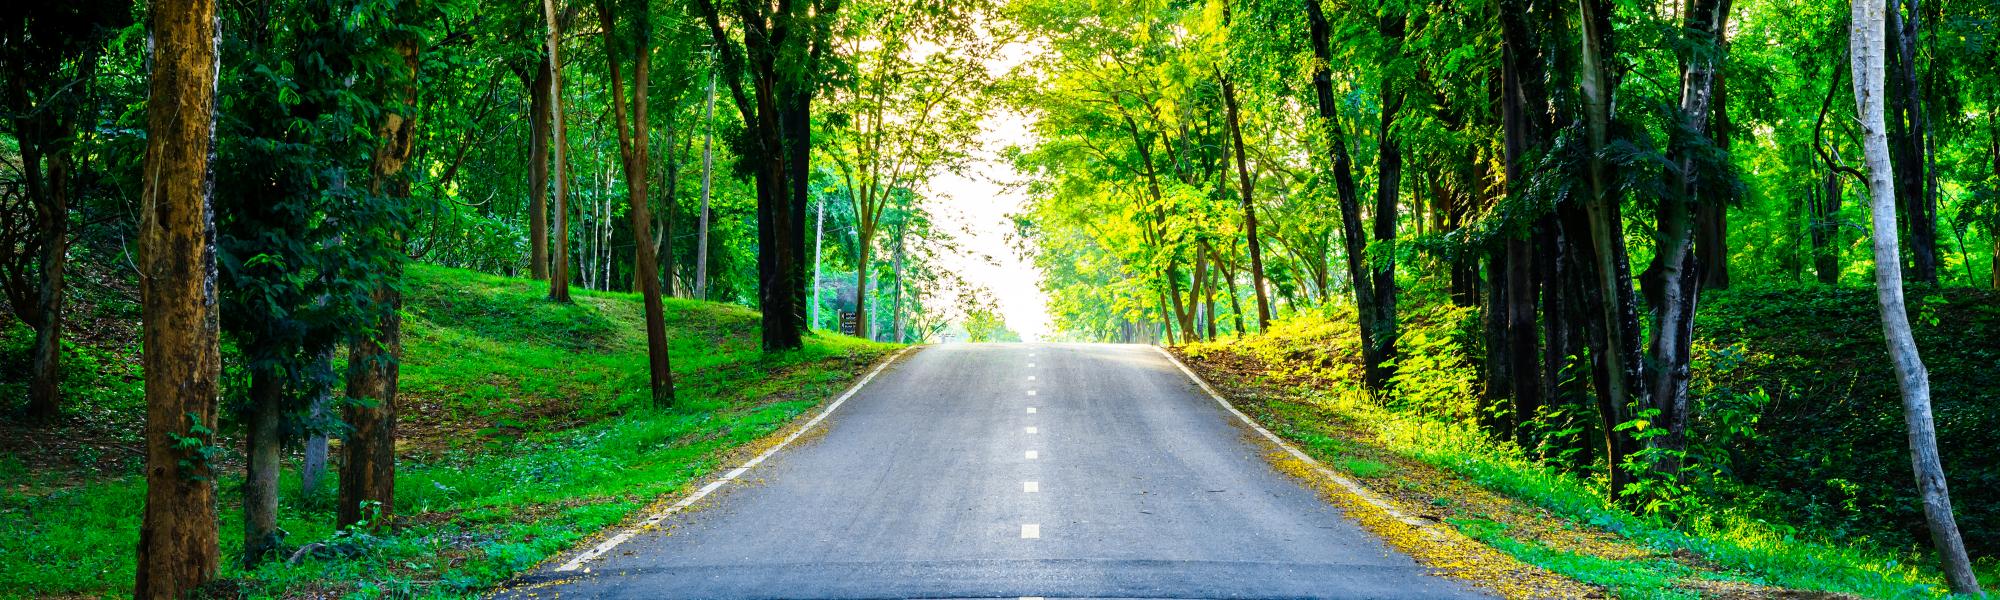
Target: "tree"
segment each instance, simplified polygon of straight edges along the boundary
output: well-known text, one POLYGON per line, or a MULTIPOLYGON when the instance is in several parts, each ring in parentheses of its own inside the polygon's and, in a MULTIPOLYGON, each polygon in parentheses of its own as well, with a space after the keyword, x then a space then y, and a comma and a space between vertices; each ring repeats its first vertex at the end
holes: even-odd
POLYGON ((26 416, 35 420, 49 420, 60 414, 62 319, 72 202, 93 172, 83 135, 95 126, 98 59, 108 38, 129 19, 129 12, 120 2, 100 1, 71 3, 32 3, 0 19, 0 78, 5 80, 0 99, 6 113, 5 130, 17 144, 22 194, 8 194, 0 221, 0 286, 14 314, 33 330, 26 416))
POLYGON ((574 14, 574 8, 557 17, 556 0, 542 0, 548 31, 546 44, 549 78, 547 103, 554 126, 554 226, 555 246, 551 262, 550 290, 548 296, 552 302, 570 303, 569 287, 570 281, 568 238, 568 194, 569 172, 567 120, 564 116, 562 63, 560 57, 561 31, 574 14))
POLYGON ((1853 0, 1850 30, 1850 48, 1854 93, 1863 133, 1863 144, 1871 202, 1876 291, 1883 330, 1902 398, 1911 460, 1932 541, 1941 558, 1947 582, 1954 593, 1982 596, 1952 510, 1947 484, 1938 453, 1932 413, 1928 373, 1918 352, 1905 306, 1896 220, 1897 188, 1884 113, 1885 87, 1884 0, 1853 0))
POLYGON ((530 100, 528 204, 530 257, 530 277, 537 280, 550 278, 548 206, 549 154, 552 120, 552 105, 557 93, 553 87, 555 79, 552 62, 545 56, 533 66, 534 74, 523 78, 530 100))
POLYGON ((714 0, 695 0, 698 9, 710 28, 726 82, 747 130, 740 154, 752 165, 757 191, 759 305, 762 315, 764 350, 773 352, 800 348, 805 327, 804 230, 811 148, 811 105, 819 83, 820 64, 831 42, 830 24, 841 8, 842 0, 817 0, 769 4, 737 2, 732 13, 742 38, 740 47, 725 27, 714 0), (745 90, 744 79, 750 79, 751 89, 745 90))
POLYGON ((394 489, 397 387, 402 349, 400 278, 403 264, 408 258, 402 245, 412 182, 405 170, 413 149, 415 121, 408 116, 416 105, 421 32, 414 26, 421 3, 407 2, 394 6, 390 29, 380 35, 382 113, 373 127, 377 148, 370 164, 369 198, 378 207, 370 217, 359 220, 374 272, 370 279, 375 283, 367 304, 371 323, 350 341, 347 380, 348 401, 343 419, 351 430, 343 443, 337 523, 342 526, 362 524, 379 529, 393 523, 395 511, 394 489))
POLYGON ((695 266, 694 299, 707 300, 710 222, 711 215, 710 204, 713 188, 712 181, 714 161, 713 140, 713 118, 715 99, 715 74, 712 65, 708 73, 703 115, 703 141, 700 204, 698 216, 697 252, 695 266))
POLYGON ((284 27, 230 27, 239 33, 224 43, 223 103, 232 109, 219 118, 215 173, 221 324, 250 376, 247 397, 234 410, 245 425, 244 540, 242 563, 249 569, 281 547, 283 534, 277 523, 281 449, 289 430, 327 430, 323 406, 312 406, 333 384, 325 361, 347 325, 341 303, 330 301, 340 286, 333 274, 349 257, 340 234, 341 205, 355 200, 344 182, 349 166, 359 167, 370 145, 364 136, 351 136, 366 109, 350 103, 358 31, 347 24, 355 20, 330 1, 307 1, 267 10, 232 10, 230 24, 271 18, 284 27), (282 81, 264 73, 292 73, 282 81))
POLYGON ((992 58, 995 45, 985 40, 976 5, 934 8, 922 2, 888 0, 854 6, 848 13, 855 22, 867 24, 871 33, 848 37, 836 54, 856 71, 855 79, 830 89, 825 103, 830 125, 823 139, 824 154, 832 159, 851 198, 857 237, 856 337, 870 338, 869 292, 874 256, 874 241, 882 225, 883 213, 897 193, 926 180, 940 170, 958 168, 966 159, 987 109, 980 104, 990 81, 985 62, 992 58), (949 52, 919 53, 924 45, 953 49, 949 52))
MULTIPOLYGON (((632 98, 627 102, 620 66, 621 56, 616 8, 617 0, 599 0, 598 6, 612 95, 610 100, 630 204, 629 214, 634 240, 649 241, 654 239, 650 229, 652 219, 647 202, 649 153, 648 112, 650 57, 652 53, 650 7, 642 0, 634 23, 636 41, 632 45, 632 98), (627 105, 631 107, 631 120, 627 118, 627 105)), ((674 391, 662 304, 661 274, 652 243, 636 243, 635 281, 642 294, 648 344, 649 383, 650 396, 655 407, 665 408, 673 403, 674 391)))
MULTIPOLYGON (((1259 238, 1254 197, 1254 179, 1247 165, 1241 115, 1235 83, 1226 73, 1218 73, 1225 106, 1239 184, 1239 197, 1245 238, 1248 244, 1251 284, 1255 297, 1259 331, 1267 329, 1270 321, 1269 299, 1266 292, 1262 248, 1259 238)), ((1224 28, 1231 26, 1228 0, 1222 0, 1221 8, 1224 28)))
POLYGON ((143 327, 142 340, 146 403, 146 496, 137 561, 136 598, 176 599, 188 596, 214 576, 218 563, 213 456, 220 358, 214 291, 215 265, 207 184, 216 83, 215 5, 207 0, 160 0, 151 6, 152 64, 147 105, 147 136, 138 243, 143 327))

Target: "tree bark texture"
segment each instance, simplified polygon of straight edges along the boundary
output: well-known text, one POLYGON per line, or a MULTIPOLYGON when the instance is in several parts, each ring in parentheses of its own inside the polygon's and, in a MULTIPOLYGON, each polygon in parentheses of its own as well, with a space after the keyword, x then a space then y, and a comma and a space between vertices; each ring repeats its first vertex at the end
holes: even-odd
POLYGON ((571 301, 569 292, 570 276, 568 238, 569 227, 567 202, 569 178, 568 149, 568 129, 562 101, 563 78, 560 51, 562 21, 556 9, 556 0, 542 0, 548 29, 546 46, 549 76, 547 103, 553 125, 553 167, 554 189, 553 224, 554 250, 549 259, 551 267, 548 299, 566 304, 571 301))
POLYGON ((218 66, 215 7, 211 0, 156 0, 149 11, 152 55, 147 106, 147 138, 140 212, 138 267, 141 291, 143 368, 146 403, 146 496, 137 554, 135 598, 179 599, 191 594, 215 575, 218 565, 214 470, 210 462, 216 413, 220 365, 210 172, 218 66))
POLYGON ((1953 514, 1946 480, 1937 448, 1927 371, 1918 352, 1905 307, 1896 220, 1896 182, 1884 113, 1885 84, 1883 24, 1885 19, 1883 0, 1853 0, 1850 42, 1854 93, 1861 125, 1871 202, 1876 291, 1883 330, 1901 394, 1914 475, 1933 543, 1940 556, 1946 580, 1953 592, 1978 597, 1981 593, 1953 514))
POLYGON ((657 408, 670 407, 675 397, 669 355, 670 345, 665 332, 661 277, 650 227, 652 220, 648 204, 649 124, 650 8, 642 6, 636 25, 638 43, 632 51, 634 71, 630 101, 632 119, 628 122, 626 93, 621 68, 614 0, 599 0, 599 12, 611 83, 611 104, 630 203, 629 216, 635 242, 635 279, 641 292, 648 344, 649 388, 653 405, 657 408))
POLYGON ((529 82, 530 108, 529 179, 529 204, 530 276, 537 281, 550 278, 549 257, 549 230, 547 201, 549 178, 549 155, 551 128, 551 102, 554 96, 552 66, 546 57, 538 65, 536 73, 529 82))
MULTIPOLYGON (((395 513, 394 485, 397 393, 402 346, 401 295, 395 280, 401 278, 402 255, 387 257, 388 270, 370 298, 375 323, 371 335, 363 334, 350 341, 347 381, 348 402, 343 418, 350 428, 348 437, 343 440, 339 498, 336 508, 336 523, 344 527, 365 522, 369 528, 380 529, 393 525, 395 513)), ((406 204, 410 196, 410 178, 404 173, 415 144, 415 121, 401 111, 416 104, 419 41, 410 33, 390 42, 392 51, 403 60, 399 81, 391 87, 394 97, 384 99, 386 108, 376 129, 379 144, 372 164, 372 187, 375 194, 406 204)), ((415 3, 398 6, 397 11, 416 11, 415 3)), ((401 247, 391 247, 384 252, 402 253, 401 247)))

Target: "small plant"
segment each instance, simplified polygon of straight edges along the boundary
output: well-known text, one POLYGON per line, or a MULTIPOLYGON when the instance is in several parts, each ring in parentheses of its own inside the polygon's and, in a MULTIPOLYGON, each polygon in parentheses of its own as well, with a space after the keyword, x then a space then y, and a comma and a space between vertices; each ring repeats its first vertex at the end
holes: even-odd
POLYGON ((1353 458, 1340 460, 1340 467, 1345 471, 1357 477, 1366 479, 1379 477, 1390 471, 1391 467, 1383 463, 1367 459, 1353 458))

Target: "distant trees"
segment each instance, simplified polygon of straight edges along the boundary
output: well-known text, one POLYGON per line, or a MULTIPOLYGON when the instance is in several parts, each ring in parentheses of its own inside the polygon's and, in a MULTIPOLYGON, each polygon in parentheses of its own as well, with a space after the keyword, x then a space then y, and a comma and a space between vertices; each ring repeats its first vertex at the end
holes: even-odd
POLYGON ((871 338, 869 311, 874 245, 885 212, 895 196, 942 170, 958 168, 966 161, 987 110, 983 104, 992 81, 987 65, 1000 46, 985 37, 993 33, 980 2, 934 7, 925 3, 889 0, 857 3, 846 10, 859 31, 847 36, 834 53, 856 72, 852 79, 830 87, 824 102, 827 126, 820 145, 839 175, 850 198, 858 245, 855 336, 871 338), (948 52, 918 53, 930 46, 952 49, 948 52))
POLYGON ((146 497, 138 551, 136 598, 180 599, 188 596, 215 575, 218 564, 215 494, 214 442, 218 385, 221 367, 215 297, 215 262, 208 174, 217 76, 215 5, 208 0, 161 0, 150 7, 151 69, 146 115, 147 139, 140 202, 138 271, 141 288, 143 362, 146 375, 146 497))

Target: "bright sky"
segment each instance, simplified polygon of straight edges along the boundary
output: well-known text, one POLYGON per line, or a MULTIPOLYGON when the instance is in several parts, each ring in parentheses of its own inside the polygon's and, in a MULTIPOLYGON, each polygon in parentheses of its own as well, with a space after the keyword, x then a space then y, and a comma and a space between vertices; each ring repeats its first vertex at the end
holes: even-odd
POLYGON ((993 294, 1009 327, 1031 342, 1049 334, 1050 320, 1040 286, 1040 273, 1012 248, 1013 225, 1009 215, 1020 210, 1028 199, 1020 191, 1007 189, 1007 184, 1020 182, 1022 178, 998 153, 1010 145, 1027 145, 1029 122, 1025 116, 1005 112, 987 117, 976 158, 964 175, 946 173, 930 180, 925 202, 940 228, 957 237, 958 252, 944 255, 945 267, 972 284, 985 287, 993 294))

